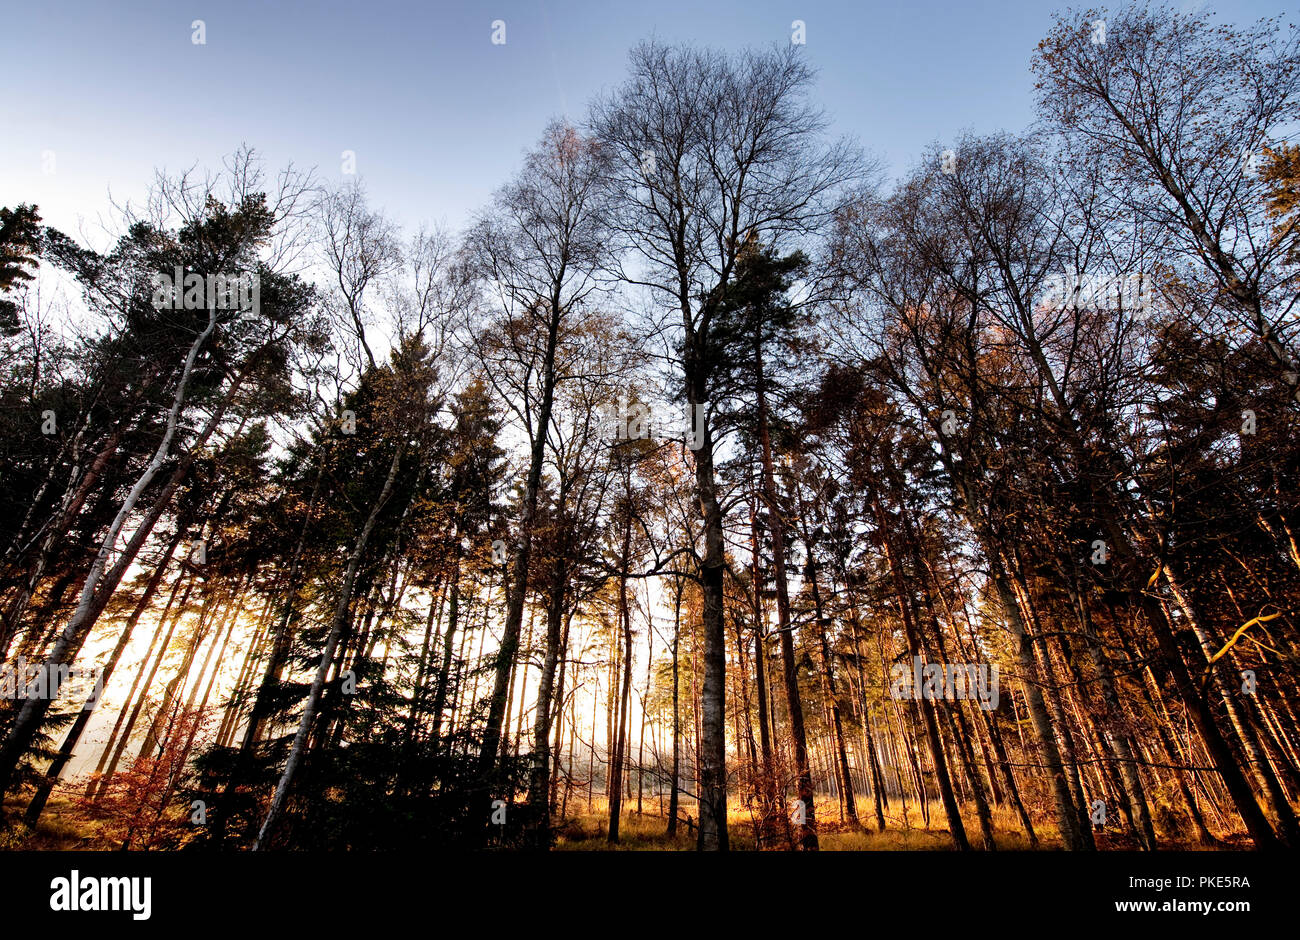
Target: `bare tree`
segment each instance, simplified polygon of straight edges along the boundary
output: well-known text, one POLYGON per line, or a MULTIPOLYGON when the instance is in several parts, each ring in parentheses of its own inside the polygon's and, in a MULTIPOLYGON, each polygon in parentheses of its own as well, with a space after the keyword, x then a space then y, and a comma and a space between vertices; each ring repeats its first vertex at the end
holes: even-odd
POLYGON ((615 224, 627 253, 622 277, 631 285, 646 289, 667 318, 676 319, 675 350, 685 406, 692 418, 696 494, 704 527, 704 552, 699 564, 703 590, 704 664, 699 793, 701 812, 699 847, 705 850, 726 850, 725 637, 723 618, 723 508, 715 475, 715 441, 710 405, 720 350, 713 334, 714 320, 748 236, 780 249, 810 237, 832 216, 841 190, 861 173, 857 150, 846 141, 824 144, 825 116, 806 99, 815 74, 795 50, 743 53, 736 56, 651 42, 635 47, 630 56, 631 75, 621 88, 595 105, 591 123, 611 162, 608 185, 615 201, 615 224))
POLYGON ((1281 27, 1277 17, 1243 29, 1212 23, 1209 14, 1135 5, 1116 11, 1088 11, 1082 19, 1060 16, 1032 63, 1038 82, 1040 110, 1051 128, 1060 132, 1076 162, 1101 168, 1106 197, 1160 238, 1169 271, 1191 287, 1178 293, 1179 302, 1199 311, 1211 329, 1239 325, 1263 343, 1294 400, 1300 403, 1300 337, 1294 312, 1300 300, 1300 271, 1286 261, 1298 238, 1294 225, 1278 230, 1266 204, 1270 185, 1264 173, 1266 148, 1276 148, 1300 119, 1300 26, 1281 27))
POLYGON ((518 648, 528 584, 532 534, 557 384, 563 377, 556 363, 560 340, 570 322, 600 285, 607 256, 607 240, 601 187, 604 164, 600 148, 565 123, 550 124, 514 181, 498 192, 492 204, 466 237, 466 253, 492 307, 477 344, 488 381, 501 393, 507 372, 526 377, 517 395, 502 394, 529 439, 529 455, 518 527, 510 552, 509 589, 503 636, 496 658, 494 683, 479 760, 482 773, 489 778, 498 760, 511 671, 518 648))

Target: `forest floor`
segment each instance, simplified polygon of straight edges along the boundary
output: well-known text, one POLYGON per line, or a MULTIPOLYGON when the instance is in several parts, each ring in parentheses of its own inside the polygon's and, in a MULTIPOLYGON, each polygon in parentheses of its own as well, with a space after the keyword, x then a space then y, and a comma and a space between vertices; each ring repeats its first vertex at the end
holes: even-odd
MULTIPOLYGON (((572 801, 566 819, 556 822, 556 849, 562 851, 690 851, 695 849, 697 809, 693 802, 682 801, 676 835, 666 835, 667 817, 659 812, 657 797, 643 801, 643 814, 635 812, 635 800, 625 805, 618 844, 608 843, 608 809, 604 798, 572 801)), ((840 819, 839 804, 831 799, 816 804, 820 848, 825 851, 951 851, 953 847, 939 802, 929 806, 930 826, 926 826, 918 805, 910 802, 906 817, 897 801, 886 814, 886 829, 878 831, 872 805, 864 800, 859 804, 864 826, 856 826, 840 819)), ((0 828, 0 851, 104 851, 120 847, 103 833, 100 822, 87 818, 73 800, 55 793, 34 832, 28 833, 21 823, 23 800, 13 800, 6 810, 9 829, 0 828)), ((1012 812, 994 811, 994 831, 999 851, 1035 850, 1012 812)), ((730 848, 740 851, 755 850, 755 820, 743 805, 732 807, 729 816, 730 848)), ((1228 834, 1220 846, 1203 846, 1190 841, 1161 838, 1162 850, 1251 850, 1246 834, 1228 834)), ((1129 832, 1112 829, 1093 833, 1099 850, 1135 850, 1141 847, 1129 832)), ((1054 827, 1038 825, 1039 851, 1061 850, 1061 842, 1054 827)), ((969 840, 977 848, 981 834, 974 811, 962 813, 969 840)))
MULTIPOLYGON (((928 807, 930 822, 927 826, 917 803, 909 803, 906 815, 897 801, 885 813, 886 825, 883 831, 878 829, 872 805, 860 796, 858 808, 862 826, 841 819, 838 800, 818 800, 815 807, 821 851, 951 851, 954 847, 946 825, 942 804, 936 801, 928 807)), ((671 838, 666 835, 667 817, 657 811, 657 799, 644 801, 645 814, 636 814, 634 801, 620 821, 619 843, 608 843, 608 814, 606 801, 597 798, 589 808, 585 800, 576 802, 577 811, 557 826, 557 849, 571 851, 689 851, 695 848, 696 805, 684 803, 679 812, 678 832, 671 838), (691 825, 682 821, 689 814, 691 825)), ((1040 843, 1034 847, 1013 811, 993 811, 994 838, 1000 851, 1063 850, 1057 829, 1043 823, 1035 827, 1040 843)), ((755 819, 743 805, 729 808, 729 842, 732 850, 751 851, 755 848, 755 819)), ((1160 839, 1161 848, 1172 850, 1250 850, 1251 843, 1243 833, 1226 836, 1221 846, 1206 846, 1178 839, 1160 839)), ((1133 834, 1114 828, 1093 833, 1098 850, 1136 850, 1141 848, 1133 834)), ((980 828, 973 807, 963 808, 963 822, 972 847, 979 846, 980 828)))
POLYGON ((25 799, 14 799, 3 809, 8 825, 0 828, 0 850, 72 851, 116 848, 105 844, 98 837, 98 825, 81 817, 72 801, 56 792, 50 798, 35 831, 29 833, 22 821, 25 799))

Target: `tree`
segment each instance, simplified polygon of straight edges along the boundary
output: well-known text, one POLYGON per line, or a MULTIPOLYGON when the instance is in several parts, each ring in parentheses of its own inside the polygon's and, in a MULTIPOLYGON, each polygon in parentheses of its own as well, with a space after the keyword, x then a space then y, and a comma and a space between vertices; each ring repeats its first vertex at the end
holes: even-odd
POLYGON ((1209 297, 1201 315, 1229 324, 1240 323, 1265 346, 1293 399, 1300 403, 1300 373, 1294 312, 1300 273, 1287 260, 1295 237, 1271 237, 1264 156, 1300 115, 1300 27, 1282 28, 1277 17, 1243 28, 1212 24, 1209 13, 1182 13, 1167 7, 1132 6, 1106 18, 1106 42, 1093 42, 1091 24, 1099 14, 1087 13, 1082 21, 1061 15, 1040 46, 1032 66, 1038 82, 1040 112, 1063 137, 1072 158, 1104 168, 1105 195, 1161 234, 1170 261, 1189 284, 1209 297))
POLYGON ((716 52, 646 42, 631 51, 629 80, 594 106, 591 124, 611 163, 607 181, 614 205, 613 225, 630 255, 622 274, 629 284, 646 289, 660 309, 678 319, 674 343, 685 408, 693 424, 696 494, 704 527, 704 551, 699 563, 703 589, 704 673, 699 795, 701 804, 700 849, 726 851, 725 636, 723 617, 723 516, 714 464, 717 445, 710 409, 717 409, 716 370, 721 354, 713 323, 750 233, 779 249, 811 235, 830 217, 842 188, 854 179, 860 167, 853 149, 845 142, 826 145, 820 140, 827 121, 806 99, 814 74, 795 51, 749 52, 730 59, 716 52))
MULTIPOLYGON (((103 260, 84 252, 68 252, 78 265, 76 271, 94 297, 114 306, 145 333, 151 323, 171 332, 172 349, 159 349, 163 373, 171 372, 172 382, 163 386, 166 405, 158 441, 97 541, 95 556, 84 578, 76 607, 45 658, 46 669, 71 664, 112 594, 209 439, 216 432, 240 388, 270 362, 282 361, 282 345, 292 333, 294 309, 304 296, 297 284, 259 266, 258 251, 270 236, 277 219, 260 193, 231 208, 209 194, 199 215, 188 219, 172 238, 140 222, 123 241, 114 260, 127 270, 115 271, 103 260), (183 259, 182 269, 196 268, 203 273, 192 275, 202 295, 204 278, 239 270, 266 282, 268 304, 265 310, 239 310, 210 288, 202 301, 174 311, 159 301, 156 281, 145 285, 137 254, 145 251, 144 271, 171 271, 171 262, 183 259), (173 454, 173 445, 187 434, 181 422, 193 397, 212 395, 213 408, 154 497, 121 552, 117 546, 125 526, 173 454)), ((0 794, 10 790, 16 780, 21 761, 52 702, 52 698, 26 698, 0 747, 0 794)), ((25 597, 44 565, 44 557, 36 557, 25 597)), ((177 284, 172 303, 191 292, 189 275, 184 285, 177 284)), ((48 535, 41 547, 47 552, 51 544, 48 535)))
POLYGON ((268 847, 298 769, 304 757, 329 674, 349 622, 354 589, 381 516, 388 507, 408 450, 418 452, 427 442, 430 420, 437 409, 435 368, 429 360, 429 349, 416 337, 394 352, 391 364, 364 374, 360 397, 368 406, 358 418, 371 429, 368 468, 372 473, 386 464, 386 469, 369 482, 365 515, 352 538, 324 645, 288 759, 253 848, 257 851, 268 847))
POLYGON ((488 381, 498 384, 498 372, 490 363, 499 362, 522 369, 525 378, 520 399, 505 396, 529 439, 529 460, 524 480, 521 513, 510 553, 509 591, 503 637, 497 655, 493 690, 480 756, 480 773, 489 781, 499 754, 511 670, 518 648, 528 583, 532 535, 557 384, 564 377, 556 369, 561 335, 592 293, 598 289, 606 257, 605 219, 599 184, 605 167, 600 149, 567 124, 551 124, 515 181, 497 193, 492 207, 468 235, 467 246, 476 274, 497 298, 504 321, 498 334, 484 334, 483 353, 488 381))
MULTIPOLYGON (((36 267, 40 238, 40 218, 35 205, 21 204, 13 209, 0 207, 0 295, 7 294, 20 285, 31 281, 34 275, 27 269, 36 267)), ((14 301, 0 296, 0 338, 18 330, 17 306, 14 301)))

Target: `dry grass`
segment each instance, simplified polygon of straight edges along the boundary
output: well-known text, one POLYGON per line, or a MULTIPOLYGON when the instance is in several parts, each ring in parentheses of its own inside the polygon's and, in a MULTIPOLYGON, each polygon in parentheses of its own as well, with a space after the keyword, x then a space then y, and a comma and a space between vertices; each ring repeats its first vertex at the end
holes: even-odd
POLYGON ((98 824, 85 818, 66 794, 61 794, 56 790, 51 796, 35 830, 29 830, 22 819, 28 793, 12 800, 6 811, 8 826, 0 830, 0 850, 52 851, 107 850, 117 847, 106 843, 100 836, 98 824))
MULTIPOLYGON (((873 803, 866 796, 858 796, 859 826, 841 820, 839 802, 820 798, 816 804, 820 848, 825 851, 950 851, 954 849, 942 803, 935 801, 928 806, 930 824, 926 827, 919 803, 909 802, 905 815, 900 801, 894 801, 886 812, 885 830, 877 829, 873 803)), ((607 842, 607 801, 598 797, 589 810, 585 799, 572 802, 569 810, 579 810, 557 825, 556 849, 570 851, 689 851, 695 848, 695 834, 681 821, 674 839, 666 837, 666 817, 657 814, 658 799, 644 803, 657 812, 640 815, 625 810, 620 825, 620 842, 614 846, 607 842)), ((1044 820, 1036 821, 1037 846, 1022 832, 1019 816, 1008 808, 993 810, 994 837, 998 851, 1063 851, 1063 845, 1057 828, 1044 820)), ((729 807, 729 837, 732 850, 753 850, 755 845, 753 819, 747 810, 733 802, 729 807)), ((1113 828, 1094 835, 1099 850, 1126 850, 1140 848, 1131 834, 1113 828)), ((973 848, 981 847, 981 829, 973 806, 963 806, 962 815, 967 837, 973 848)), ((1161 846, 1170 849, 1212 850, 1216 847, 1187 843, 1161 834, 1161 846)), ((1232 834, 1226 838, 1224 848, 1250 849, 1249 840, 1232 834)), ((694 801, 683 799, 680 813, 698 819, 698 808, 694 801)))
MULTIPOLYGON (((885 831, 878 831, 868 802, 860 800, 859 809, 863 827, 840 821, 838 801, 818 800, 816 806, 820 847, 827 851, 871 851, 952 850, 952 841, 945 827, 942 804, 930 804, 931 828, 925 828, 918 803, 910 803, 904 819, 900 805, 895 804, 887 815, 885 831)), ((657 798, 652 804, 656 812, 639 815, 625 811, 620 823, 620 843, 611 845, 608 841, 608 803, 599 797, 588 810, 586 800, 576 801, 569 808, 580 810, 558 825, 556 849, 572 851, 674 851, 695 849, 695 833, 684 821, 679 821, 678 832, 671 840, 666 835, 667 818, 657 814, 657 798)), ((754 850, 754 821, 744 806, 729 806, 729 836, 732 850, 754 850)), ((1018 819, 1011 813, 994 815, 994 828, 999 850, 1031 849, 1028 838, 1018 832, 1018 819)), ((978 820, 973 811, 963 820, 973 842, 979 839, 978 820)), ((1041 847, 1060 848, 1055 830, 1040 833, 1041 847)), ((679 814, 698 820, 698 809, 694 801, 683 800, 679 814)))

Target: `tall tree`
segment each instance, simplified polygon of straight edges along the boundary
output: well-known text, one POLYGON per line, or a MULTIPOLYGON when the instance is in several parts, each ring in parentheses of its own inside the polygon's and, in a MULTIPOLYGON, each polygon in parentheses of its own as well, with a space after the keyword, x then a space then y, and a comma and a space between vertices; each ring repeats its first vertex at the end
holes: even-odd
POLYGON ((828 145, 821 139, 827 120, 807 99, 814 74, 795 51, 747 52, 731 58, 712 51, 645 43, 632 50, 629 80, 594 106, 592 123, 611 161, 608 182, 615 206, 614 225, 630 254, 624 276, 630 284, 646 289, 660 309, 676 318, 674 350, 685 409, 692 426, 696 495, 704 528, 704 550, 699 562, 703 594, 704 667, 698 792, 701 809, 699 845, 702 850, 727 850, 725 711, 725 669, 723 509, 715 469, 715 437, 710 408, 716 408, 715 373, 723 354, 714 335, 714 321, 747 238, 753 233, 778 249, 811 235, 830 217, 842 188, 854 179, 860 167, 854 149, 845 142, 828 145))
POLYGON ((480 771, 489 786, 499 754, 512 668, 518 651, 529 578, 532 532, 536 515, 557 384, 564 376, 556 368, 561 334, 594 291, 598 290, 606 256, 607 239, 600 182, 604 164, 600 149, 567 124, 551 124, 514 181, 497 193, 492 206, 468 235, 467 244, 474 269, 498 304, 503 320, 501 332, 483 343, 487 379, 495 384, 499 373, 491 365, 495 358, 519 367, 528 377, 521 399, 505 396, 530 441, 520 516, 510 550, 509 589, 502 640, 496 656, 495 674, 484 736, 479 752, 480 771))

